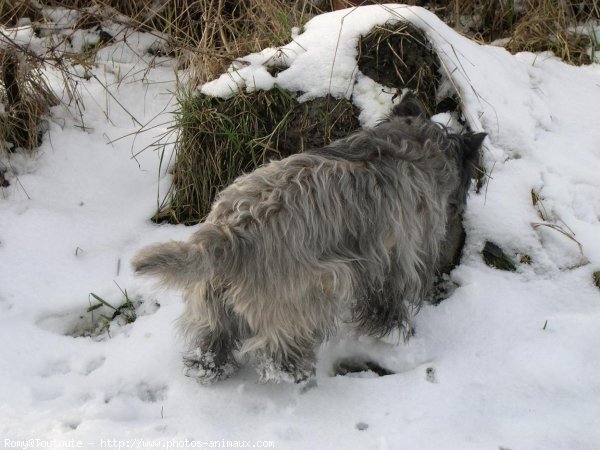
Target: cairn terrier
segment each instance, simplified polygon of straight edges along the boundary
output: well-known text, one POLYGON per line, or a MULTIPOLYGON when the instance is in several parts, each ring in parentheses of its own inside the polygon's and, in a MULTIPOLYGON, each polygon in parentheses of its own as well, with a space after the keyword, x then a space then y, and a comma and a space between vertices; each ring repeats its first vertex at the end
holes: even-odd
POLYGON ((455 134, 426 118, 422 104, 412 95, 407 95, 379 125, 356 132, 325 147, 311 150, 267 164, 239 178, 218 195, 208 216, 188 242, 172 242, 154 245, 142 250, 132 262, 136 273, 160 277, 163 284, 183 289, 186 310, 179 321, 189 349, 183 356, 187 374, 206 384, 229 377, 238 367, 236 355, 254 351, 261 381, 303 382, 315 374, 315 347, 334 332, 339 321, 351 321, 362 332, 380 337, 395 329, 407 334, 411 315, 430 294, 438 266, 448 248, 456 248, 457 233, 450 232, 463 210, 484 133, 455 134))

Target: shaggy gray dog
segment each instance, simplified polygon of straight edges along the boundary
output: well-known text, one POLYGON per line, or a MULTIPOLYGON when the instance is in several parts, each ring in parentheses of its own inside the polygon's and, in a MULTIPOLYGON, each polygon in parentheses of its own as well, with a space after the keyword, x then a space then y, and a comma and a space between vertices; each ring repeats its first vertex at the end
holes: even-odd
POLYGON ((331 145, 272 162, 241 177, 219 194, 208 217, 188 242, 169 242, 141 250, 132 263, 137 273, 159 276, 164 284, 183 288, 186 308, 180 321, 189 349, 184 356, 187 374, 205 384, 229 377, 238 366, 233 353, 255 351, 261 381, 305 381, 315 373, 315 347, 334 331, 340 320, 355 322, 361 332, 382 336, 394 329, 407 333, 411 311, 418 308, 431 291, 439 260, 446 258, 443 249, 457 246, 447 240, 448 230, 462 211, 484 134, 454 134, 425 118, 423 107, 414 96, 407 96, 393 111, 392 116, 374 128, 362 130, 331 145))

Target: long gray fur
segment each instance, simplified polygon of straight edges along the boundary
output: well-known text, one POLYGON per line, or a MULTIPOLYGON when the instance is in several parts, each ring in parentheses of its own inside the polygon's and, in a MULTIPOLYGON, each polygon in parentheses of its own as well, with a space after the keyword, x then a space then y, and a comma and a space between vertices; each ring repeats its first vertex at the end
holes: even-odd
POLYGON ((329 145, 272 162, 240 177, 218 195, 207 218, 189 242, 173 242, 155 245, 141 251, 132 262, 135 272, 157 276, 167 285, 183 288, 186 309, 180 320, 189 350, 184 357, 187 373, 205 384, 230 376, 238 366, 233 351, 256 353, 261 381, 305 381, 315 373, 315 347, 334 331, 339 320, 352 320, 363 333, 382 336, 397 328, 407 335, 411 315, 430 293, 440 260, 448 259, 443 250, 454 245, 457 233, 449 233, 463 209, 484 133, 455 135, 424 117, 422 105, 410 94, 393 110, 392 116, 373 128, 365 129, 329 145))

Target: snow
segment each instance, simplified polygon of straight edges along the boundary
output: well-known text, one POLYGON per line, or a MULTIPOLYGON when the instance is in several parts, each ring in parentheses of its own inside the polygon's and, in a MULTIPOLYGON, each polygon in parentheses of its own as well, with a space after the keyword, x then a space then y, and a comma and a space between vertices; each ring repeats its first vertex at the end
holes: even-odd
MULTIPOLYGON (((226 96, 239 87, 264 90, 276 84, 301 92, 304 100, 327 93, 351 98, 360 109, 362 124, 373 124, 390 109, 391 94, 355 69, 357 36, 388 20, 404 17, 426 32, 443 62, 448 82, 459 91, 471 129, 488 132, 483 156, 490 178, 480 193, 470 192, 466 217, 467 241, 461 264, 450 276, 460 286, 439 306, 425 305, 415 319, 416 335, 404 344, 394 336, 379 341, 344 330, 320 348, 316 382, 304 388, 292 385, 260 385, 250 364, 226 381, 206 388, 183 376, 182 345, 173 325, 182 310, 179 292, 160 290, 149 281, 134 278, 128 263, 134 253, 149 243, 189 237, 195 227, 152 224, 149 219, 170 183, 169 166, 171 148, 142 150, 166 133, 176 107, 174 63, 152 60, 145 52, 156 40, 145 34, 103 50, 90 80, 78 84, 85 108, 81 116, 75 107, 55 106, 44 142, 35 157, 15 155, 3 160, 11 186, 0 191, 0 397, 0 444, 12 448, 18 439, 79 440, 86 449, 112 444, 154 448, 156 443, 184 448, 210 441, 274 441, 275 448, 416 449, 595 449, 600 441, 597 419, 600 415, 600 290, 592 284, 592 272, 600 270, 600 130, 597 125, 597 109, 600 102, 600 66, 570 67, 548 54, 510 54, 502 48, 478 45, 455 33, 429 12, 419 8, 389 5, 339 11, 314 18, 286 46, 243 57, 227 74, 203 87, 203 92, 226 96), (138 318, 133 324, 114 324, 97 338, 84 335, 96 325, 86 311, 95 294, 117 307, 124 301, 123 289, 139 305, 138 318), (365 356, 396 373, 390 376, 333 376, 333 366, 340 358, 365 356), (516 261, 528 254, 532 264, 519 264, 515 274, 486 267, 480 253, 486 239, 497 243, 516 261), (264 64, 291 66, 273 78, 264 64), (533 205, 532 190, 542 201, 533 205), (147 131, 133 136, 143 123, 147 131)), ((16 32, 20 41, 45 46, 25 27, 16 32)), ((50 67, 45 71, 54 89, 61 89, 57 74, 50 67)))

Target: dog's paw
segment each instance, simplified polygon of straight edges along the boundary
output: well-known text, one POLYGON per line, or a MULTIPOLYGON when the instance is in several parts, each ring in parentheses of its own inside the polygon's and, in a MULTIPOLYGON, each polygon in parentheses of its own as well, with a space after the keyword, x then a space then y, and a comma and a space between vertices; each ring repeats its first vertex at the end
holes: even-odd
POLYGON ((214 353, 210 352, 203 352, 198 348, 187 353, 183 358, 184 366, 184 375, 190 377, 195 378, 197 382, 203 385, 209 385, 228 378, 234 374, 238 368, 237 363, 231 358, 222 363, 218 363, 214 353))
POLYGON ((260 383, 291 383, 298 384, 307 382, 313 378, 315 374, 314 362, 307 362, 301 366, 291 363, 279 363, 271 359, 260 359, 257 368, 260 383))

